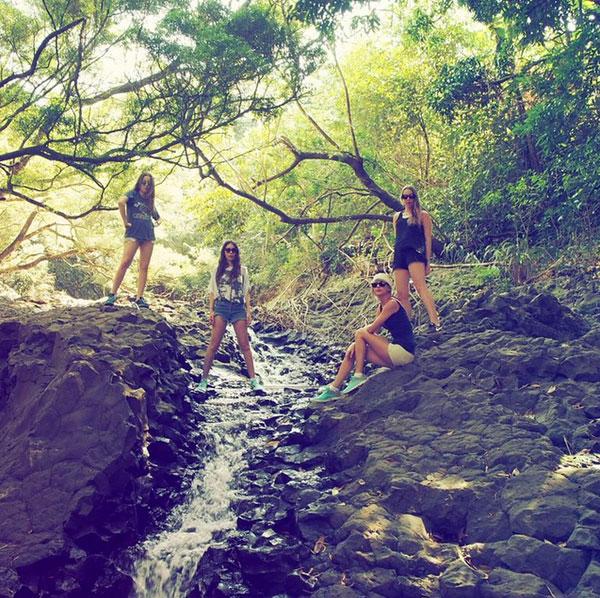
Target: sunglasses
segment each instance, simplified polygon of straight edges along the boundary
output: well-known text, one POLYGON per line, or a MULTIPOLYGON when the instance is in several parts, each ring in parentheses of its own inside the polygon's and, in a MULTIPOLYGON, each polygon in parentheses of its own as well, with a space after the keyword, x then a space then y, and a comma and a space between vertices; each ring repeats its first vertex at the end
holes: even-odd
POLYGON ((401 198, 404 199, 415 199, 416 196, 412 193, 408 194, 402 194, 401 198))
POLYGON ((386 283, 381 281, 377 281, 370 284, 372 288, 383 287, 390 286, 386 283))
POLYGON ((239 251, 235 248, 232 248, 228 247, 224 249, 225 252, 230 253, 234 253, 234 254, 238 252, 239 251))

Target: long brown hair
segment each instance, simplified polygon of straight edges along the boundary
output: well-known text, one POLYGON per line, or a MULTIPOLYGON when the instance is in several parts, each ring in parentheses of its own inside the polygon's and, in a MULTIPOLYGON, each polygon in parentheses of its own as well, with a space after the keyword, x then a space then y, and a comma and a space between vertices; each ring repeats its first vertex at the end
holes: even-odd
POLYGON ((415 187, 411 185, 407 185, 403 187, 401 193, 401 197, 405 191, 410 191, 414 194, 413 205, 413 210, 409 211, 408 223, 412 225, 422 225, 422 210, 419 199, 418 193, 415 187))
POLYGON ((235 247, 237 251, 233 261, 233 268, 230 274, 230 281, 236 280, 240 276, 241 270, 240 252, 237 244, 233 241, 225 241, 221 248, 216 274, 217 285, 224 274, 228 265, 228 261, 225 255, 225 247, 231 245, 235 247))
POLYGON ((136 183, 134 189, 146 203, 150 209, 152 215, 154 214, 155 208, 155 185, 153 176, 148 172, 142 172, 138 178, 136 183), (149 177, 151 185, 150 190, 150 195, 147 197, 142 196, 140 192, 141 184, 145 176, 149 177))

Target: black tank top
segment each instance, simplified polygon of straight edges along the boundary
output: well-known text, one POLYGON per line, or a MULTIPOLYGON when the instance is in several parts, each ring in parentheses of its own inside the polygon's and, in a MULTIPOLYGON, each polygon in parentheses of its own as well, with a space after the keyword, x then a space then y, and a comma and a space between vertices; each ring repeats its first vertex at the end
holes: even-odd
POLYGON ((392 296, 392 300, 396 301, 399 307, 398 311, 388 317, 382 325, 389 332, 392 337, 394 344, 399 344, 410 353, 414 354, 415 350, 415 342, 411 324, 406 312, 400 303, 398 299, 392 296))
POLYGON ((403 212, 400 212, 396 222, 396 228, 395 251, 410 248, 420 251, 424 251, 425 243, 424 230, 422 225, 417 225, 409 224, 408 220, 403 217, 403 212))

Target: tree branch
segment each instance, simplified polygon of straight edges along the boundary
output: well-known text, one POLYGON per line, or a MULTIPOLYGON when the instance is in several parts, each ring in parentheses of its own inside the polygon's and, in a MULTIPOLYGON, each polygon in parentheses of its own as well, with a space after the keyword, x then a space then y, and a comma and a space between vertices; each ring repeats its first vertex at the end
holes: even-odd
POLYGON ((13 81, 31 76, 35 71, 42 53, 48 44, 54 39, 71 29, 82 23, 85 23, 86 19, 82 17, 62 27, 46 36, 36 51, 33 58, 30 68, 21 73, 14 73, 8 77, 0 81, 0 89, 13 81))
POLYGON ((296 103, 301 112, 324 138, 339 151, 342 151, 340 147, 324 130, 314 119, 311 115, 309 115, 299 101, 300 100, 296 100, 296 103))
POLYGON ((116 207, 111 207, 103 206, 98 202, 88 209, 78 214, 68 214, 60 210, 53 208, 42 202, 34 199, 13 189, 0 188, 0 196, 7 194, 16 197, 45 210, 68 220, 75 220, 83 218, 93 212, 98 211, 113 211, 119 209, 116 207))
POLYGON ((134 82, 128 82, 114 87, 89 98, 85 98, 81 100, 81 105, 91 105, 110 98, 115 95, 138 91, 144 87, 160 81, 177 70, 179 63, 179 59, 171 63, 161 71, 134 82))
POLYGON ((49 261, 59 259, 63 259, 71 256, 76 254, 80 251, 76 249, 72 249, 58 254, 45 254, 38 258, 30 262, 13 266, 2 270, 0 270, 0 274, 4 274, 16 271, 24 270, 33 268, 43 261, 49 261))
POLYGON ((209 159, 197 146, 195 150, 201 157, 207 166, 209 172, 208 175, 215 180, 217 184, 238 196, 248 200, 269 212, 278 216, 282 222, 295 225, 301 225, 321 223, 349 222, 358 220, 391 221, 392 216, 383 214, 356 214, 325 217, 302 218, 291 216, 282 210, 270 204, 251 193, 235 187, 223 179, 209 159))
POLYGON ((334 49, 332 49, 335 64, 341 79, 344 91, 348 121, 350 129, 354 151, 355 156, 359 159, 361 155, 358 146, 355 131, 353 124, 350 96, 346 81, 339 63, 334 49))
POLYGON ((255 183, 254 188, 282 177, 288 173, 305 160, 324 160, 342 163, 350 166, 365 189, 373 196, 379 198, 384 205, 395 211, 401 209, 401 204, 396 198, 381 187, 372 179, 365 169, 362 157, 346 153, 309 152, 298 150, 289 139, 282 137, 281 142, 291 151, 294 156, 294 160, 292 164, 279 173, 255 183))
POLYGON ((32 224, 37 214, 37 210, 33 210, 28 217, 25 222, 21 229, 13 241, 0 252, 0 262, 4 259, 9 255, 18 249, 18 248, 22 243, 25 239, 28 231, 32 224))

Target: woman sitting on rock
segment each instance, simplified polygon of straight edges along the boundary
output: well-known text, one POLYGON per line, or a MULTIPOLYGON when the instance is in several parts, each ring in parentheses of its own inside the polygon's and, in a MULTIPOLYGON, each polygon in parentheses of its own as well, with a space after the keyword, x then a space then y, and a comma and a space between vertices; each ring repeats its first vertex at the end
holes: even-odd
POLYGON ((143 297, 148 275, 148 270, 155 240, 153 218, 156 224, 160 224, 160 216, 155 207, 155 186, 153 176, 148 173, 142 173, 138 179, 134 188, 119 200, 118 204, 119 210, 125 229, 124 249, 121 261, 114 278, 111 291, 104 305, 114 305, 117 299, 117 293, 127 271, 133 260, 138 249, 140 253, 137 289, 135 304, 140 308, 149 308, 148 302, 143 297))
POLYGON ((432 252, 432 221, 430 215, 421 208, 416 188, 409 185, 403 188, 401 195, 403 210, 394 214, 393 223, 396 235, 394 251, 393 273, 398 297, 408 316, 412 315, 409 292, 409 279, 412 279, 414 286, 422 300, 430 319, 430 326, 438 332, 441 328, 441 323, 433 297, 427 286, 426 279, 431 270, 430 263, 432 252))
POLYGON ((212 275, 208 286, 210 322, 212 326, 211 338, 207 349, 203 366, 202 380, 196 387, 196 391, 204 393, 208 390, 208 376, 228 323, 232 323, 240 349, 243 353, 250 381, 250 388, 254 391, 262 390, 262 385, 260 379, 255 373, 252 351, 250 345, 248 327, 251 321, 251 311, 249 295, 249 281, 247 268, 241 265, 239 248, 234 241, 226 241, 221 248, 218 266, 212 275))
POLYGON ((334 381, 322 389, 320 394, 313 400, 323 402, 351 392, 363 384, 367 379, 364 370, 366 362, 391 368, 410 364, 414 359, 415 343, 411 324, 407 315, 399 300, 392 295, 392 281, 386 273, 376 273, 371 282, 372 291, 379 302, 376 316, 372 323, 356 331, 355 340, 348 348, 334 381), (393 338, 391 342, 385 337, 377 334, 381 328, 385 328, 393 338), (340 388, 354 367, 354 373, 343 390, 340 388))

